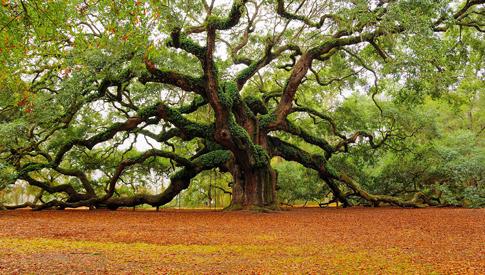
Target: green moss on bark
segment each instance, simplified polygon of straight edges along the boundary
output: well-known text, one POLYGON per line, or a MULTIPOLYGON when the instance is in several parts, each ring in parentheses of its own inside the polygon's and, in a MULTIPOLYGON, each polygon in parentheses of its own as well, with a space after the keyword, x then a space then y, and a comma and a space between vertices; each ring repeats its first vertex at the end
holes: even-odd
POLYGON ((219 99, 222 105, 228 109, 232 109, 232 107, 236 100, 238 96, 238 92, 236 83, 232 81, 226 81, 219 90, 218 93, 219 99))
POLYGON ((255 168, 259 168, 266 167, 269 163, 270 158, 268 154, 263 147, 257 144, 256 144, 252 146, 253 155, 254 159, 254 166, 255 168))
POLYGON ((272 123, 276 121, 276 115, 273 113, 268 113, 270 114, 261 115, 259 120, 259 124, 260 128, 266 128, 272 123))
POLYGON ((244 98, 244 101, 249 108, 252 112, 254 114, 263 114, 263 115, 268 113, 268 111, 262 100, 254 96, 248 96, 244 98))
POLYGON ((171 47, 180 48, 196 56, 200 59, 204 57, 206 52, 206 48, 201 46, 185 34, 181 32, 180 28, 177 28, 172 32, 171 37, 167 42, 167 46, 171 47))
POLYGON ((194 160, 194 164, 199 167, 203 170, 208 169, 222 165, 228 161, 229 161, 232 155, 230 151, 226 150, 216 150, 203 155, 199 157, 194 160))
POLYGON ((138 111, 137 115, 143 119, 146 119, 153 116, 157 115, 158 105, 159 104, 156 104, 151 106, 142 108, 138 111))
POLYGON ((240 72, 236 77, 236 81, 239 82, 244 81, 250 78, 257 69, 258 67, 258 63, 256 62, 254 62, 240 72))

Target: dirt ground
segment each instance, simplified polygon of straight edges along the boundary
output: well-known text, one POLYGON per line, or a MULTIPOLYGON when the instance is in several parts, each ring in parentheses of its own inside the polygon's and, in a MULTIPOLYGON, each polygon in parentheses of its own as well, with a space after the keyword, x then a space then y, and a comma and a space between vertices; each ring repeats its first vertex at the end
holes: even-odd
POLYGON ((96 211, 74 210, 33 212, 28 210, 0 211, 0 274, 50 274, 83 273, 87 274, 194 273, 269 273, 380 274, 427 274, 434 273, 485 274, 485 209, 453 209, 445 208, 411 209, 383 208, 315 209, 295 209, 273 213, 233 212, 221 212, 192 210, 134 211, 96 211))

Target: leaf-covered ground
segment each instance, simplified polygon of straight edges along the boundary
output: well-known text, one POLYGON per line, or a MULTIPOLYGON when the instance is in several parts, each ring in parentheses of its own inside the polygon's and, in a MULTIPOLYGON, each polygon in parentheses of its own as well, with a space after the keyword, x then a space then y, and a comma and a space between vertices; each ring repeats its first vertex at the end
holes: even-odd
POLYGON ((112 274, 135 273, 336 273, 342 274, 369 273, 412 274, 446 273, 485 274, 485 209, 437 209, 353 208, 349 209, 296 209, 274 213, 187 211, 164 210, 160 212, 142 211, 84 211, 80 210, 35 212, 22 210, 0 212, 0 274, 23 274, 108 273, 112 274))

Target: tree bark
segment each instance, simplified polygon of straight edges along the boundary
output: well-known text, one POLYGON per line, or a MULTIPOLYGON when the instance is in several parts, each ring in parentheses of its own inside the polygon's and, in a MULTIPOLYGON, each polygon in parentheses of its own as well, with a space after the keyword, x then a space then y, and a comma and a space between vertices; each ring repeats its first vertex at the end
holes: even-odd
POLYGON ((231 204, 227 209, 234 210, 241 210, 245 209, 250 210, 277 210, 278 208, 276 193, 277 174, 275 170, 271 168, 269 162, 268 165, 264 167, 256 169, 241 169, 237 163, 231 169, 231 173, 233 177, 232 196, 231 204))

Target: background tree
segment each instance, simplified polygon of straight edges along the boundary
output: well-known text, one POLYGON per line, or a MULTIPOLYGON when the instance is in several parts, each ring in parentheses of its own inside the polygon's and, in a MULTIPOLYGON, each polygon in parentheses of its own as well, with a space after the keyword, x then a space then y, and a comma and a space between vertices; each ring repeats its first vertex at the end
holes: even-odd
MULTIPOLYGON (((395 141, 390 149, 369 150, 362 148, 354 148, 351 155, 346 157, 340 156, 332 160, 335 166, 344 170, 362 183, 366 188, 374 193, 382 193, 408 197, 418 192, 426 194, 428 198, 437 204, 448 205, 481 207, 485 206, 485 172, 484 168, 485 158, 483 131, 483 96, 483 85, 473 87, 467 86, 466 92, 460 89, 452 94, 444 96, 438 99, 425 98, 422 104, 414 107, 412 111, 400 110, 399 115, 402 127, 419 129, 401 141, 395 141)), ((360 108, 365 109, 362 103, 366 99, 360 99, 360 108)), ((370 101, 367 108, 372 108, 370 101)))
POLYGON ((274 165, 275 169, 278 173, 278 199, 282 205, 293 206, 296 204, 300 204, 306 206, 309 202, 314 203, 328 203, 329 199, 327 197, 331 192, 322 180, 321 180, 316 171, 308 169, 297 163, 282 161, 284 162, 279 162, 274 165))
POLYGON ((218 168, 232 175, 232 209, 277 208, 276 190, 277 176, 270 163, 271 157, 278 156, 316 171, 338 201, 350 206, 349 193, 374 204, 387 203, 402 206, 417 206, 434 203, 417 191, 412 199, 370 194, 353 178, 333 164, 333 158, 345 158, 354 146, 373 149, 389 146, 413 134, 417 129, 402 127, 398 120, 400 110, 386 106, 386 102, 399 101, 407 109, 418 105, 426 95, 437 96, 452 92, 465 83, 479 83, 483 77, 483 1, 338 1, 258 1, 236 0, 229 4, 200 1, 140 1, 130 2, 96 1, 61 1, 41 3, 34 1, 3 2, 0 20, 1 77, 0 97, 2 185, 24 181, 45 191, 54 197, 35 208, 89 206, 115 208, 141 204, 164 205, 189 186, 191 179, 204 170, 218 168), (159 194, 137 193, 129 196, 117 193, 119 186, 147 176, 153 169, 161 173, 171 172, 171 184, 159 194), (352 93, 367 94, 375 108, 358 109, 351 105, 341 106, 342 100, 352 93), (164 158, 170 165, 153 164, 164 158), (340 108, 351 108, 340 115, 340 108), (139 166, 147 167, 130 174, 139 166))

